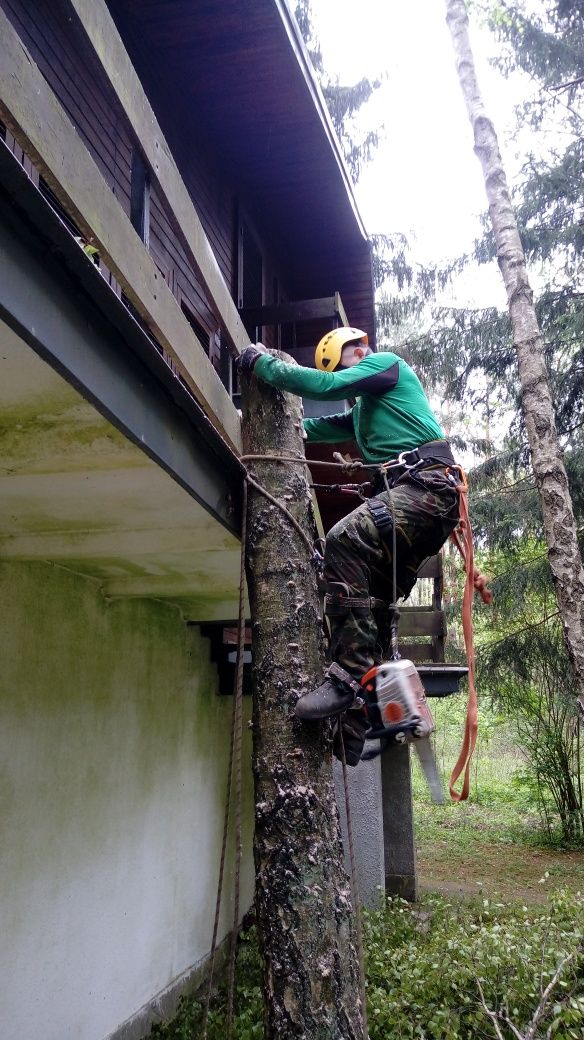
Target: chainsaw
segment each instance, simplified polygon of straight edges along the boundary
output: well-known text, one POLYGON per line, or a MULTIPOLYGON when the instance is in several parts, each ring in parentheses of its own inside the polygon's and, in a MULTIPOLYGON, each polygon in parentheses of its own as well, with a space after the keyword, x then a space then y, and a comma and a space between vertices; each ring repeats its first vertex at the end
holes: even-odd
MULTIPOLYGON (((429 786, 434 803, 443 804, 444 798, 430 737, 435 728, 434 722, 420 678, 414 664, 410 660, 400 658, 373 666, 361 679, 361 685, 364 689, 367 714, 371 727, 367 734, 366 740, 380 739, 383 750, 389 744, 403 744, 412 743, 429 786)), ((375 753, 365 753, 364 759, 374 757, 375 753)))

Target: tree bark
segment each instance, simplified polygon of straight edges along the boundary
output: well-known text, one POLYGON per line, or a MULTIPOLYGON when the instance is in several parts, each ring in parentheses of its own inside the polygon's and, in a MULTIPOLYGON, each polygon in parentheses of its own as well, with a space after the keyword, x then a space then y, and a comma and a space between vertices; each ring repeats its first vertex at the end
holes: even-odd
MULTIPOLYGON (((284 513, 249 485, 246 568, 252 623, 253 671, 253 764, 256 802, 255 857, 257 922, 263 958, 267 1040, 302 1038, 317 1040, 364 1040, 359 974, 349 880, 345 872, 334 787, 328 724, 301 724, 292 713, 298 695, 309 691, 321 678, 324 664, 323 638, 315 570, 308 548, 284 513)), ((253 378, 244 382, 244 453, 304 456, 301 400, 253 378)), ((289 510, 313 543, 316 530, 305 465, 253 460, 247 463, 249 474, 289 510)))
POLYGON ((447 20, 452 37, 458 74, 474 136, 474 148, 482 167, 491 220, 497 248, 497 258, 506 289, 521 387, 521 399, 531 453, 532 465, 541 503, 549 558, 567 648, 577 680, 577 700, 581 716, 584 717, 584 576, 571 497, 556 428, 552 398, 543 350, 543 339, 533 303, 533 294, 527 278, 526 262, 493 124, 486 114, 476 75, 468 28, 468 19, 464 0, 446 0, 447 20))

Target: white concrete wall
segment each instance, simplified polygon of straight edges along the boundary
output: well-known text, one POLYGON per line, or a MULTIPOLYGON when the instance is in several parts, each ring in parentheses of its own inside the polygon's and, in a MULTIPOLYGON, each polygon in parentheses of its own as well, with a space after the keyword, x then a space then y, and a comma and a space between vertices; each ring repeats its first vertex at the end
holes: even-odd
MULTIPOLYGON (((216 696, 216 673, 197 629, 186 627, 175 607, 149 601, 105 602, 95 582, 49 564, 0 564, 0 919, 0 1035, 3 1040, 102 1040, 206 955, 210 946, 225 795, 231 699, 216 696)), ((245 769, 243 911, 252 900, 252 817, 251 770, 245 769)), ((221 935, 230 927, 231 906, 227 900, 221 935)), ((247 730, 243 754, 248 764, 250 752, 247 730)), ((233 892, 228 871, 227 893, 233 892)))

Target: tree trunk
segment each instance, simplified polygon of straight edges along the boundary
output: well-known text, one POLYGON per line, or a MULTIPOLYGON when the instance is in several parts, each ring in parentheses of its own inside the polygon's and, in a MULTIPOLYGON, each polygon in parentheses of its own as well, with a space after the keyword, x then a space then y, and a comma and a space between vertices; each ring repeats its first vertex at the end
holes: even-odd
MULTIPOLYGON (((324 654, 316 574, 309 549, 281 509, 249 486, 246 565, 252 624, 253 668, 253 762, 256 808, 254 851, 256 871, 256 907, 260 944, 263 956, 267 1039, 364 1040, 357 953, 349 881, 344 868, 327 724, 303 724, 291 712, 299 694, 308 692, 323 674, 324 654)), ((304 456, 301 401, 253 378, 244 385, 244 453, 304 456)), ((305 465, 255 461, 247 462, 249 474, 292 513, 312 544, 316 531, 305 465)))
POLYGON ((481 163, 497 250, 497 258, 506 289, 521 386, 522 405, 531 452, 532 464, 541 502, 548 553, 567 649, 574 668, 578 686, 577 697, 580 713, 584 718, 584 575, 571 499, 556 428, 551 392, 543 351, 543 341, 533 303, 533 294, 528 282, 525 258, 493 124, 486 115, 476 76, 468 29, 468 19, 464 0, 446 0, 447 20, 453 40, 458 74, 474 135, 475 151, 481 163))

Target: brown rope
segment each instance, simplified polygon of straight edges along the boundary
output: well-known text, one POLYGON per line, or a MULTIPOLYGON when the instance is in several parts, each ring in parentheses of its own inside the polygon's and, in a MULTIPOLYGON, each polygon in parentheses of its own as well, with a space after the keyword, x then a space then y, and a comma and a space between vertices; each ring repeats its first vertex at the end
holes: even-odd
POLYGON ((304 542, 312 557, 313 549, 312 544, 301 527, 286 507, 267 491, 266 489, 247 473, 245 475, 245 481, 253 487, 263 496, 282 511, 293 526, 304 542))
MULTIPOLYGON (((356 861, 354 847, 345 749, 342 728, 339 722, 339 732, 342 757, 343 779, 350 863, 352 900, 355 916, 356 941, 359 965, 359 977, 364 1035, 367 1035, 366 991, 363 943, 362 913, 358 887, 356 861)), ((244 483, 246 490, 248 483, 281 510, 286 516, 300 535, 312 556, 313 547, 305 533, 290 512, 246 471, 244 483)), ((299 457, 291 457, 272 455, 243 455, 240 461, 275 461, 285 463, 302 463, 308 465, 307 460, 299 457)), ((316 463, 322 465, 331 465, 346 468, 346 463, 316 463)), ((240 630, 244 621, 240 612, 240 630)), ((240 611, 244 609, 240 597, 240 611)), ((229 1031, 226 1040, 230 1040, 231 1035, 229 1031)), ((244 497, 244 509, 248 498, 244 497)), ((242 546, 245 544, 242 530, 242 546)), ((377 465, 363 468, 378 468, 377 465)))
MULTIPOLYGON (((264 455, 260 454, 248 454, 238 456, 238 460, 243 463, 249 461, 271 461, 285 463, 301 463, 309 467, 315 466, 339 468, 346 470, 359 469, 379 469, 381 464, 377 463, 366 463, 360 460, 353 459, 338 461, 308 459, 304 456, 289 456, 269 454, 264 455)), ((342 458, 337 451, 333 455, 342 458)))
POLYGON ((213 982, 216 953, 218 928, 219 923, 226 853, 231 794, 233 757, 234 753, 236 718, 236 701, 234 699, 232 717, 227 787, 224 817, 222 842, 218 882, 214 922, 210 954, 209 977, 203 1015, 201 1040, 207 1040, 208 1019, 213 982))
POLYGON ((241 834, 242 713, 243 667, 245 636, 245 611, 244 588, 247 515, 247 482, 244 480, 242 511, 242 530, 240 564, 239 616, 236 667, 235 692, 233 705, 227 787, 220 864, 210 959, 209 978, 203 1015, 201 1040, 208 1040, 208 1020, 212 990, 224 875, 233 778, 235 773, 236 814, 235 831, 234 924, 231 935, 228 977, 228 1006, 226 1039, 230 1040, 232 1032, 236 945, 239 922, 240 896, 241 834))
POLYGON ((345 746, 341 722, 339 718, 338 725, 339 739, 340 743, 347 827, 350 867, 351 892, 355 919, 356 941, 359 965, 359 984, 362 1009, 363 1032, 364 1036, 368 1036, 366 997, 366 988, 361 904, 357 878, 357 871, 352 828, 352 818, 350 804, 345 746))
MULTIPOLYGON (((228 977, 226 1040, 232 1040, 233 1022, 236 955, 240 908, 240 878, 242 847, 241 836, 242 764, 242 716, 243 670, 245 639, 245 553, 246 549, 248 484, 285 514, 312 555, 313 545, 289 510, 244 470, 240 567, 239 607, 235 691, 232 718, 227 789, 217 895, 210 958, 209 978, 203 1016, 201 1040, 208 1040, 208 1020, 212 990, 225 866, 232 786, 235 778, 235 851, 233 927, 231 932, 228 977)), ((358 889, 347 774, 346 756, 342 730, 339 726, 342 755, 343 777, 351 875, 352 900, 355 914, 363 1025, 367 1036, 367 1018, 361 906, 358 889)), ((261 460, 300 463, 307 464, 303 458, 260 455, 241 456, 241 461, 261 460)), ((342 463, 329 463, 340 467, 342 463)))
POLYGON ((243 489, 239 603, 237 652, 236 661, 235 702, 234 765, 235 787, 235 857, 234 880, 234 902, 233 925, 231 938, 228 981, 228 1003, 226 1033, 226 1040, 231 1040, 233 1021, 234 991, 236 955, 240 908, 240 875, 242 851, 241 832, 242 774, 242 721, 243 673, 245 638, 245 563, 247 528, 247 501, 248 483, 245 479, 243 489))

